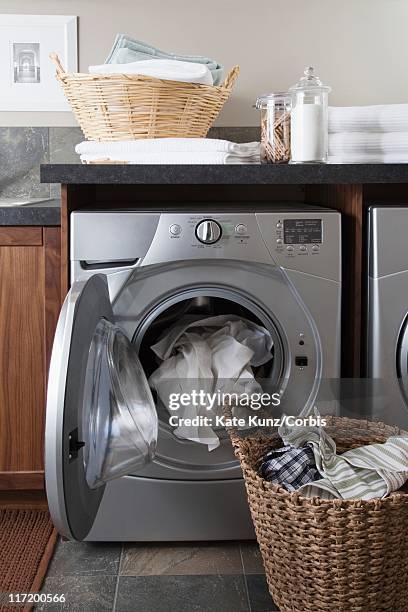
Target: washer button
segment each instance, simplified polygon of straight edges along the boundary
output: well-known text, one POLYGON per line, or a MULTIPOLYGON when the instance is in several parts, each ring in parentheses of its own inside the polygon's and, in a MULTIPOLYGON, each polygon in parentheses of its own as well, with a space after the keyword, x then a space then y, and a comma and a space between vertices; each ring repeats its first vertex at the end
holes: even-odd
POLYGON ((246 234, 248 231, 248 229, 246 225, 242 224, 237 224, 235 227, 235 232, 238 234, 246 234))
POLYGON ((176 236, 180 235, 182 231, 182 229, 180 225, 176 224, 172 224, 169 228, 169 231, 171 235, 176 236))
POLYGON ((315 253, 320 251, 320 249, 319 245, 315 245, 312 247, 312 251, 315 252, 315 253))
POLYGON ((281 245, 283 244, 283 240, 279 238, 276 240, 277 245, 281 245))
POLYGON ((307 251, 307 247, 305 245, 301 245, 300 247, 300 251, 302 252, 306 252, 307 251))
POLYGON ((284 226, 282 224, 281 222, 277 222, 276 225, 277 228, 280 229, 284 226))
POLYGON ((286 248, 287 252, 292 252, 294 251, 294 247, 292 246, 287 246, 286 248))
POLYGON ((299 355, 295 356, 295 365, 299 367, 303 368, 308 366, 308 357, 303 355, 299 355))

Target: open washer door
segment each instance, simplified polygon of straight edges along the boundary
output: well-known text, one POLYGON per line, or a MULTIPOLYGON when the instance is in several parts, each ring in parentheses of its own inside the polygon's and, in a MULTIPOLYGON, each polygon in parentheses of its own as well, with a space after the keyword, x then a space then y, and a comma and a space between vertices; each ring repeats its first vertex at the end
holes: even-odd
POLYGON ((49 374, 45 444, 45 473, 48 502, 54 524, 63 535, 71 539, 81 540, 85 538, 93 524, 104 493, 106 482, 130 473, 153 460, 157 441, 158 425, 154 401, 136 351, 121 329, 115 325, 106 277, 102 275, 95 275, 85 282, 74 283, 63 305, 56 330, 49 374))

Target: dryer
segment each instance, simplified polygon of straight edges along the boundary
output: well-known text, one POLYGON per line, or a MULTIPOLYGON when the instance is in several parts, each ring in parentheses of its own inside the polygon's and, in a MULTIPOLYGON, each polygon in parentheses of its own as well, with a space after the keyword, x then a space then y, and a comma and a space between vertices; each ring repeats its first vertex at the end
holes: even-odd
MULTIPOLYGON (((341 219, 338 211, 292 203, 256 207, 250 204, 233 206, 212 205, 211 209, 138 210, 78 211, 70 215, 71 286, 59 318, 50 367, 46 427, 46 486, 51 515, 59 531, 70 539, 97 541, 153 541, 241 539, 254 538, 241 472, 225 432, 220 431, 221 445, 210 453, 204 445, 175 437, 166 411, 159 411, 159 434, 155 456, 146 451, 146 456, 131 473, 91 489, 86 479, 87 446, 92 444, 88 421, 97 423, 101 412, 112 410, 117 389, 111 380, 120 374, 119 357, 104 355, 101 347, 98 375, 104 379, 104 391, 86 381, 95 376, 95 360, 89 359, 97 344, 97 331, 101 320, 111 321, 136 351, 146 376, 134 376, 135 395, 154 367, 150 347, 182 314, 235 314, 255 321, 268 329, 274 341, 273 356, 263 379, 282 394, 281 410, 292 415, 323 400, 323 382, 340 377, 341 249, 341 219)), ((328 400, 330 410, 337 403, 328 400)))
POLYGON ((374 205, 368 208, 368 264, 367 287, 367 336, 366 353, 367 375, 372 382, 371 400, 369 410, 372 417, 404 428, 408 427, 408 239, 408 206, 374 205))

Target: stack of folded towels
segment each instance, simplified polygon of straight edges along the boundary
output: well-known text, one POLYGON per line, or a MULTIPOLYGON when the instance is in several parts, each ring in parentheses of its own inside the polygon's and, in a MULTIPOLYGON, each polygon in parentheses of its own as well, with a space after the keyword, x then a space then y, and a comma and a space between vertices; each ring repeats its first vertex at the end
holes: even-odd
MULTIPOLYGON (((112 142, 101 142, 85 141, 76 146, 76 151, 80 156, 82 163, 166 164, 236 164, 259 163, 260 147, 258 142, 239 144, 223 140, 200 138, 158 138, 156 139, 143 139, 112 142)), ((162 51, 141 41, 119 34, 104 64, 88 67, 91 74, 138 74, 163 79, 211 86, 220 84, 222 78, 223 68, 218 62, 208 57, 187 55, 179 55, 162 51)))
POLYGON ((156 139, 143 139, 108 142, 84 141, 77 145, 75 149, 79 155, 82 163, 114 163, 137 164, 224 164, 242 164, 259 163, 260 155, 260 142, 240 143, 235 143, 225 140, 205 138, 158 138, 156 139))
POLYGON ((408 163, 408 104, 391 104, 387 105, 352 107, 329 107, 329 163, 408 163))
POLYGON ((217 85, 221 82, 223 67, 216 61, 210 58, 196 55, 178 55, 160 50, 141 41, 119 34, 116 39, 104 65, 89 66, 89 73, 94 74, 136 74, 154 77, 160 79, 207 85, 217 85))
MULTIPOLYGON (((238 164, 259 163, 260 155, 260 146, 258 142, 240 144, 223 140, 200 138, 157 138, 107 142, 84 141, 76 146, 76 151, 80 156, 82 163, 166 164, 238 164)), ((178 55, 166 52, 138 40, 119 34, 104 64, 89 67, 90 74, 135 74, 149 76, 161 79, 212 86, 221 83, 223 68, 218 62, 210 58, 196 55, 178 55)))

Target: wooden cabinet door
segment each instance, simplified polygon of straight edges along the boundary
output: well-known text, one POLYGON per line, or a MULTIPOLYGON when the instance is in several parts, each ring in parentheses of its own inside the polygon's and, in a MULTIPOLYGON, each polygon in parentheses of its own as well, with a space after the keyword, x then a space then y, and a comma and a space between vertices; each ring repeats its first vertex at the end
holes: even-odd
POLYGON ((60 281, 60 228, 22 227, 0 227, 0 489, 43 489, 43 440, 46 394, 46 380, 53 335, 61 302, 60 281))

